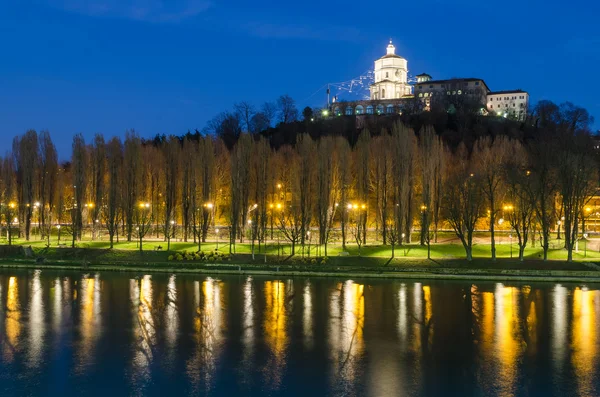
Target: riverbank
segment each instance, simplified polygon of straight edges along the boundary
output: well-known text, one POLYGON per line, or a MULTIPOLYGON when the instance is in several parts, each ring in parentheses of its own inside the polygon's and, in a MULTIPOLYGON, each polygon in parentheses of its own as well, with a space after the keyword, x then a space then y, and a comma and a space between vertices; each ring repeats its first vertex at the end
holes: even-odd
POLYGON ((346 264, 334 263, 323 265, 272 263, 216 263, 119 261, 110 263, 106 262, 89 262, 79 259, 38 261, 34 259, 6 258, 0 260, 0 269, 30 269, 99 272, 163 273, 172 274, 233 275, 251 275, 297 277, 322 277, 420 280, 433 279, 482 281, 551 282, 600 283, 600 273, 594 264, 557 262, 525 263, 501 260, 495 262, 478 260, 471 262, 460 260, 422 261, 409 260, 377 265, 371 261, 361 264, 346 264))

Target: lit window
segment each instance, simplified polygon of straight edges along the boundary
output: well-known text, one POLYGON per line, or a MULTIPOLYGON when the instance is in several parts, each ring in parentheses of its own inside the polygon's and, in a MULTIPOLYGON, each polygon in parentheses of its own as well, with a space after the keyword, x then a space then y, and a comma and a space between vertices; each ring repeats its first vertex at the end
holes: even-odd
POLYGON ((419 93, 419 97, 423 97, 423 93, 419 93))
POLYGON ((462 93, 461 89, 460 91, 459 89, 457 93, 459 94, 457 95, 459 95, 463 94, 462 93))
POLYGON ((372 105, 369 105, 366 110, 367 115, 368 114, 372 114, 374 113, 374 109, 372 105))
POLYGON ((452 91, 452 95, 456 95, 456 91, 452 91))
POLYGON ((447 91, 447 95, 450 95, 452 93, 449 91, 447 91))

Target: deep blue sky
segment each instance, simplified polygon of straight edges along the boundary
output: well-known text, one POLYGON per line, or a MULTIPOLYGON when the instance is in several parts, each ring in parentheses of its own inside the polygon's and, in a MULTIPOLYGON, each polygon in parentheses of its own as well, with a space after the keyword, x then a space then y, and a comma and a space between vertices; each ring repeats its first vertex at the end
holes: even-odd
POLYGON ((587 108, 594 117, 600 118, 600 98, 597 72, 600 61, 600 34, 597 27, 600 5, 591 0, 508 0, 489 2, 477 0, 442 0, 394 2, 337 1, 145 0, 0 0, 0 154, 9 148, 13 136, 31 128, 49 130, 63 158, 69 155, 72 135, 81 131, 88 140, 98 131, 108 136, 122 135, 127 128, 135 128, 143 137, 163 133, 181 134, 190 129, 203 128, 207 120, 242 99, 258 104, 286 93, 295 98, 299 107, 324 105, 325 91, 310 96, 326 83, 348 80, 373 67, 373 60, 384 54, 388 39, 393 38, 398 53, 408 59, 411 74, 427 72, 435 78, 483 77, 492 90, 521 88, 529 91, 533 100, 571 101, 587 108))

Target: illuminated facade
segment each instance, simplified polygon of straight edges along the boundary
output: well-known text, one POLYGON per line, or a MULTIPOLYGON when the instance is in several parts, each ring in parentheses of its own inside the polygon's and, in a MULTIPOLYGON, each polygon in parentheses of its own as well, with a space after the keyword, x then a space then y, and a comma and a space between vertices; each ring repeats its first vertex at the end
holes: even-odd
POLYGON ((408 73, 407 60, 395 53, 395 47, 390 40, 386 50, 387 54, 375 61, 374 72, 374 78, 375 82, 370 86, 370 100, 389 99, 398 99, 412 94, 412 88, 408 83, 408 73))
POLYGON ((408 61, 396 53, 396 49, 391 40, 386 49, 386 54, 374 62, 374 83, 370 85, 370 95, 369 100, 334 102, 331 106, 332 115, 337 116, 400 114, 413 97, 422 110, 430 110, 433 103, 462 102, 467 101, 481 105, 481 113, 491 115, 507 117, 522 120, 526 117, 529 104, 529 94, 523 90, 499 91, 493 92, 481 78, 456 78, 441 80, 433 80, 431 75, 424 73, 417 75, 414 80, 409 79, 408 68, 408 61))

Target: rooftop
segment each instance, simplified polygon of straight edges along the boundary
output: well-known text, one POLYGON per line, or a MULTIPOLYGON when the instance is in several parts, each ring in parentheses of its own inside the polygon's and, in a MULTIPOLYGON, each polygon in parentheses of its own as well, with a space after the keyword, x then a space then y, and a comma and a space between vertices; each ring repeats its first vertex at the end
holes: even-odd
POLYGON ((527 93, 527 92, 520 89, 515 89, 517 90, 511 90, 497 91, 488 93, 488 95, 504 94, 517 93, 527 93))

